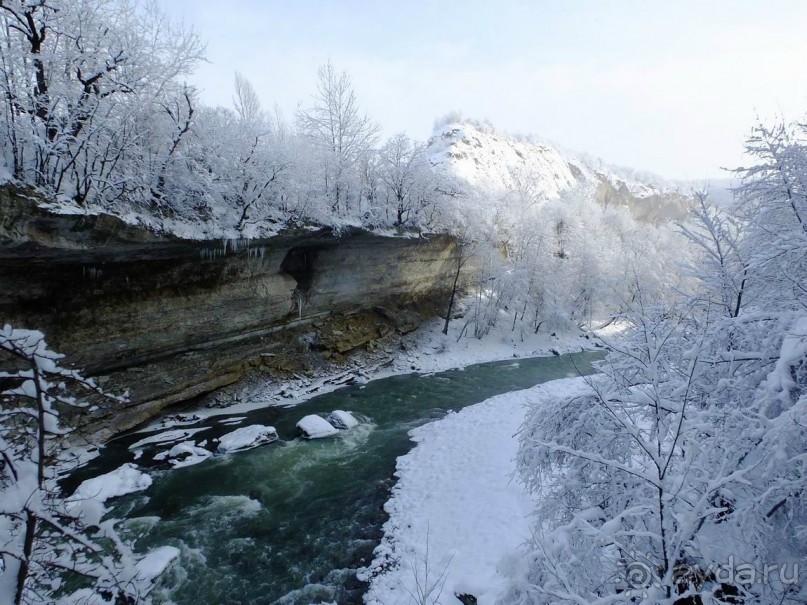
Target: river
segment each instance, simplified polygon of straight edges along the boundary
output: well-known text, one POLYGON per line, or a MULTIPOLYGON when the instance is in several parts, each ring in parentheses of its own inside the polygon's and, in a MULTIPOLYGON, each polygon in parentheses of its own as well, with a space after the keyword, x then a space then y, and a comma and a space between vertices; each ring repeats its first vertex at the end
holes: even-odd
MULTIPOLYGON (((147 467, 154 480, 149 490, 115 500, 114 515, 126 517, 126 526, 140 551, 168 544, 180 548, 181 558, 160 579, 154 593, 155 601, 188 605, 261 604, 275 603, 304 604, 320 602, 360 603, 366 586, 355 578, 356 569, 370 563, 385 520, 384 505, 392 485, 396 459, 412 448, 408 430, 500 393, 530 387, 541 382, 593 372, 591 364, 603 355, 599 353, 580 353, 556 357, 532 358, 481 364, 430 375, 399 375, 325 393, 292 407, 270 407, 249 412, 240 424, 222 424, 227 416, 210 417, 192 427, 204 429, 194 434, 195 441, 211 440, 244 425, 261 424, 276 426, 280 441, 247 451, 214 457, 194 466, 172 470, 149 463, 158 449, 146 450, 138 462, 147 467), (307 441, 296 438, 295 423, 306 414, 327 413, 338 408, 364 416, 368 421, 331 439, 307 441)), ((73 479, 109 471, 134 457, 129 445, 144 437, 144 433, 128 433, 109 442, 97 457, 73 479)))

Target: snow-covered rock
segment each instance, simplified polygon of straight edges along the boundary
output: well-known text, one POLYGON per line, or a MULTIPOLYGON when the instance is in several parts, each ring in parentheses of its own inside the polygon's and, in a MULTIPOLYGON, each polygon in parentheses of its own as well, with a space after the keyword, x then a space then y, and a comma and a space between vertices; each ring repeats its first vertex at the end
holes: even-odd
POLYGON ((607 165, 600 160, 563 150, 556 145, 530 138, 515 138, 471 122, 457 122, 442 125, 428 141, 431 165, 448 170, 470 184, 489 190, 507 190, 529 185, 539 197, 551 198, 579 184, 596 184, 605 180, 617 189, 623 189, 638 197, 647 197, 661 192, 667 183, 655 175, 607 165))
POLYGON ((126 463, 114 471, 82 482, 68 501, 96 500, 102 502, 108 499, 147 489, 152 483, 151 477, 137 468, 134 464, 126 463))
POLYGON ((196 433, 207 429, 204 427, 199 428, 174 429, 154 434, 139 440, 129 446, 129 449, 138 449, 148 445, 168 443, 179 441, 186 440, 196 433))
POLYGON ((336 435, 339 431, 325 419, 319 416, 311 414, 306 416, 299 421, 296 426, 304 438, 309 439, 313 439, 329 437, 336 435))
POLYGON ((479 127, 472 123, 448 123, 437 131, 428 143, 431 164, 439 170, 446 170, 471 185, 490 191, 502 192, 514 188, 517 182, 528 178, 540 197, 554 198, 578 184, 582 174, 580 168, 571 164, 555 149, 547 145, 522 142, 479 127))
POLYGON ((163 546, 149 552, 146 556, 139 560, 135 565, 137 572, 137 577, 142 580, 151 581, 164 572, 170 563, 180 555, 179 549, 171 546, 163 546))
POLYGON ((276 429, 272 426, 258 425, 252 425, 240 428, 227 434, 220 438, 217 448, 219 452, 226 453, 239 451, 253 448, 276 441, 278 437, 276 429))
POLYGON ((179 468, 196 464, 204 461, 212 455, 210 451, 202 447, 197 446, 193 441, 187 441, 175 445, 169 450, 161 452, 154 456, 154 460, 168 460, 174 468, 179 468))
POLYGON ((338 429, 345 430, 352 428, 358 425, 359 421, 349 412, 341 410, 335 410, 328 415, 327 420, 332 426, 338 429))
POLYGON ((429 140, 427 149, 430 163, 436 171, 448 174, 478 190, 492 196, 500 197, 509 192, 528 192, 531 198, 542 201, 557 199, 567 192, 581 186, 595 190, 598 201, 606 205, 626 205, 636 217, 645 221, 680 219, 685 218, 688 204, 680 191, 683 185, 666 182, 654 174, 608 165, 599 159, 561 149, 556 145, 530 138, 517 138, 496 132, 492 127, 472 122, 458 122, 440 125, 429 140))

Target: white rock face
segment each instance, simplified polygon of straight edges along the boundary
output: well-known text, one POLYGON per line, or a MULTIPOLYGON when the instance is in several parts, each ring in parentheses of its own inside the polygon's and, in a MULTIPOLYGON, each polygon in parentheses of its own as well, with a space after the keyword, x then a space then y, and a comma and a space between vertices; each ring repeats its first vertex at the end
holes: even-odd
POLYGON ((329 423, 338 429, 345 430, 352 428, 358 425, 359 421, 349 412, 341 410, 335 410, 330 413, 327 419, 329 423))
POLYGON ((557 198, 564 192, 580 185, 597 185, 602 181, 639 199, 668 192, 672 187, 655 175, 604 164, 601 160, 562 150, 553 145, 533 139, 517 139, 494 131, 481 125, 467 122, 447 123, 436 129, 428 144, 429 159, 435 169, 449 172, 465 182, 490 192, 502 192, 528 188, 535 197, 543 199, 557 198))
POLYGON ((315 415, 308 415, 299 421, 296 426, 301 432, 304 438, 309 439, 315 439, 329 437, 336 435, 339 431, 326 420, 319 416, 315 415))
POLYGON ((221 437, 217 449, 220 452, 225 453, 239 451, 253 448, 258 446, 276 441, 278 437, 276 429, 272 426, 258 425, 252 425, 240 428, 221 437))

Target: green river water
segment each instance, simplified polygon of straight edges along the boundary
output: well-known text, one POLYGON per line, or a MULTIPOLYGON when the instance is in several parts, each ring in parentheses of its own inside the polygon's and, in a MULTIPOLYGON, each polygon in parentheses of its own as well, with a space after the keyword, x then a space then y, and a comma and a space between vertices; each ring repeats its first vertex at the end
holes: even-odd
MULTIPOLYGON (((603 356, 599 353, 580 353, 558 357, 532 358, 482 364, 430 375, 400 375, 325 393, 292 407, 270 407, 249 412, 242 423, 228 426, 219 422, 227 416, 212 417, 193 426, 206 428, 193 436, 194 441, 209 440, 247 424, 275 425, 280 441, 244 452, 214 457, 198 465, 172 470, 152 465, 153 485, 147 490, 115 501, 115 516, 125 516, 139 551, 170 544, 182 550, 179 560, 162 576, 154 594, 156 602, 174 602, 180 605, 265 604, 272 603, 304 604, 320 602, 359 603, 367 586, 356 579, 356 570, 370 563, 386 517, 382 507, 389 496, 397 458, 412 448, 408 430, 500 393, 521 389, 546 381, 593 371, 591 364, 603 356), (307 441, 296 438, 295 422, 307 414, 329 412, 336 409, 348 410, 366 417, 369 421, 330 439, 307 441)), ((147 434, 131 433, 114 439, 74 480, 109 471, 134 458, 128 446, 147 434)), ((157 448, 145 452, 139 463, 147 467, 157 448)))

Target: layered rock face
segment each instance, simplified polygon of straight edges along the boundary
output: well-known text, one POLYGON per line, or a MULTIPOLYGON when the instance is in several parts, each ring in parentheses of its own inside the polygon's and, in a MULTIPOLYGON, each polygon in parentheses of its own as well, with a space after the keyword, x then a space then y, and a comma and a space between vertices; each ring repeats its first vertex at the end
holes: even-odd
POLYGON ((109 389, 129 389, 131 403, 122 407, 102 406, 91 420, 91 430, 107 435, 136 424, 167 406, 236 381, 246 370, 270 361, 291 341, 339 355, 394 330, 409 331, 444 305, 456 265, 456 245, 450 237, 408 238, 382 237, 358 230, 337 235, 329 230, 292 232, 265 240, 199 241, 159 235, 127 225, 112 216, 60 215, 42 210, 16 190, 0 188, 0 321, 45 332, 51 348, 67 354, 66 362, 97 378, 109 389))

